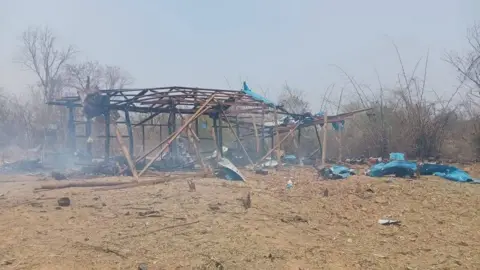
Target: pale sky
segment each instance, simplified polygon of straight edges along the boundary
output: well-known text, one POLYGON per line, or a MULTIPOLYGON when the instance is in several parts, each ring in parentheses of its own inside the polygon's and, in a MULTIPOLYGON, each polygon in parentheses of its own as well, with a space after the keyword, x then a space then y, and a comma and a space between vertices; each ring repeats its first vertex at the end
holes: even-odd
POLYGON ((401 1, 377 0, 242 0, 136 0, 0 0, 0 86, 12 92, 20 92, 35 81, 34 77, 12 61, 19 51, 21 33, 30 26, 49 26, 64 44, 74 44, 81 52, 79 59, 96 60, 104 64, 117 65, 130 72, 135 80, 134 87, 145 87, 179 85, 213 88, 240 89, 242 80, 246 80, 254 91, 267 90, 270 98, 275 99, 286 81, 291 87, 303 90, 314 108, 320 104, 325 90, 331 83, 336 83, 338 91, 347 81, 334 65, 338 65, 359 81, 377 87, 376 68, 384 85, 394 86, 400 68, 392 41, 399 47, 407 69, 411 71, 417 60, 430 50, 430 62, 427 86, 441 92, 449 92, 458 84, 453 69, 441 59, 449 50, 463 50, 466 46, 466 28, 479 18, 480 0, 405 0, 401 1))

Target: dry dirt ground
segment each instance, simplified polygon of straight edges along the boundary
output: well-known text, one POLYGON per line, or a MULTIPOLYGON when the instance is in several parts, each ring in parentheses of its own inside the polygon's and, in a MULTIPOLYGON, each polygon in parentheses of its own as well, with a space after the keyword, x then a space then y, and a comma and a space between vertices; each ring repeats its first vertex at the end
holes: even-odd
POLYGON ((308 168, 284 169, 265 176, 245 172, 248 178, 247 185, 218 179, 195 179, 196 191, 190 192, 185 179, 173 180, 164 184, 113 190, 100 190, 96 188, 73 188, 36 192, 32 190, 46 182, 32 176, 0 176, 0 269, 138 269, 140 263, 148 264, 148 269, 480 269, 480 185, 460 184, 432 177, 414 180, 378 178, 374 179, 363 176, 355 176, 343 181, 314 181, 313 172, 308 168), (378 224, 379 219, 388 217, 400 220, 402 225, 387 226, 378 224), (67 195, 73 203, 68 207, 58 207, 57 199, 67 195), (251 191, 251 207, 245 210, 243 198, 251 191), (292 190, 285 190, 286 182, 290 177, 295 182, 292 190))

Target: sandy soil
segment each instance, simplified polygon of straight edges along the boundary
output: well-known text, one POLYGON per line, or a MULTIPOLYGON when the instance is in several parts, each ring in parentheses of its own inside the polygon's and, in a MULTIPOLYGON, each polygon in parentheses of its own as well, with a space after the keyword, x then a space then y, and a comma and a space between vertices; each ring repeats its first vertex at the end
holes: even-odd
POLYGON ((148 269, 480 269, 480 185, 460 184, 433 177, 411 181, 403 179, 374 179, 362 176, 355 176, 343 181, 313 181, 313 172, 308 168, 286 169, 263 176, 244 172, 248 177, 248 184, 235 183, 217 179, 195 179, 196 191, 190 192, 185 180, 174 180, 165 184, 113 190, 100 190, 96 188, 74 188, 36 192, 32 190, 46 182, 32 176, 0 176, 0 269, 138 269, 140 263, 148 264, 148 269), (378 224, 378 219, 387 217, 400 220, 401 226, 386 226, 378 224), (68 207, 58 207, 57 199, 67 195, 73 203, 68 207), (251 192, 252 207, 246 210, 243 202, 247 192, 251 192), (287 191, 285 187, 288 177, 294 180, 294 188, 287 191))

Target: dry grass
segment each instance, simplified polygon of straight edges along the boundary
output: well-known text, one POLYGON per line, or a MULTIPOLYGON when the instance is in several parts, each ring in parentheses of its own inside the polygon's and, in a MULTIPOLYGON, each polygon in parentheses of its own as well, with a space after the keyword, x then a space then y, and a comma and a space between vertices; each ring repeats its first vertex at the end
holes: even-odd
POLYGON ((32 193, 33 188, 41 183, 32 177, 19 177, 0 183, 0 232, 0 269, 136 269, 140 263, 147 263, 150 269, 480 269, 480 222, 479 217, 480 185, 459 184, 432 177, 414 181, 377 179, 356 176, 344 181, 314 181, 314 171, 303 168, 271 173, 265 176, 246 173, 249 180, 247 184, 229 182, 216 179, 195 179, 196 192, 189 192, 189 186, 182 180, 155 185, 116 190, 94 190, 90 188, 75 188, 32 193), (382 226, 377 223, 378 219, 387 217, 402 220, 401 226, 382 226), (57 209, 57 199, 66 195, 73 201, 71 206, 57 209), (285 187, 289 177, 294 181, 294 188, 287 191, 285 187), (251 205, 245 206, 247 193, 251 205))

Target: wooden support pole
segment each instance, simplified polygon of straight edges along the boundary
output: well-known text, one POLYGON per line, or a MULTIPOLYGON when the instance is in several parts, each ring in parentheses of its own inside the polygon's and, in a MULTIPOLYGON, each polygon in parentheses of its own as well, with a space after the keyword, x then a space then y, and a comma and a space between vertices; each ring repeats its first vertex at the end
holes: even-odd
MULTIPOLYGON (((319 151, 322 151, 322 144, 320 136, 320 131, 319 133, 318 126, 316 125, 314 125, 315 130, 317 139, 319 144, 319 151)), ((317 152, 316 150, 315 153, 317 152)))
MULTIPOLYGON (((176 132, 176 112, 174 111, 178 110, 172 104, 172 109, 170 112, 168 119, 168 131, 169 135, 170 135, 176 132)), ((169 147, 171 152, 177 155, 178 151, 176 140, 173 140, 169 147)))
MULTIPOLYGON (((200 140, 197 134, 198 134, 198 119, 199 118, 195 119, 195 132, 192 128, 190 124, 187 129, 188 129, 187 133, 187 135, 189 130, 191 136, 198 142, 200 142, 200 140)), ((180 113, 179 114, 180 116, 182 121, 182 125, 185 121, 185 117, 180 113)))
POLYGON ((214 101, 215 94, 214 94, 209 98, 208 98, 202 106, 185 122, 183 126, 170 136, 170 137, 167 142, 151 161, 149 161, 148 165, 147 163, 143 170, 139 173, 139 177, 162 155, 165 150, 178 136, 188 125, 201 115, 209 108, 208 106, 213 99, 214 101))
MULTIPOLYGON (((220 160, 220 154, 218 149, 217 134, 216 136, 215 126, 215 122, 214 125, 211 130, 211 134, 212 138, 217 150, 216 151, 216 159, 217 161, 220 160)), ((224 149, 220 150, 221 151, 224 149)))
POLYGON ((287 138, 293 134, 300 124, 300 122, 298 122, 287 134, 283 139, 278 142, 277 142, 276 146, 268 151, 257 163, 257 165, 270 155, 272 151, 273 151, 281 145, 287 138))
MULTIPOLYGON (((242 147, 243 149, 243 145, 242 145, 240 140, 237 138, 240 136, 240 132, 239 119, 237 114, 236 119, 236 124, 235 126, 236 130, 237 144, 237 148, 238 148, 242 147)), ((226 119, 226 116, 225 117, 226 119)))
POLYGON ((75 107, 71 106, 70 106, 68 108, 68 144, 71 152, 74 153, 76 150, 76 134, 75 115, 75 107))
POLYGON ((145 125, 141 125, 142 135, 142 151, 144 154, 146 146, 145 143, 145 125))
POLYGON ((85 127, 85 134, 87 139, 86 144, 86 150, 90 160, 92 157, 92 142, 91 138, 92 134, 92 120, 91 118, 87 118, 86 120, 85 127))
POLYGON ((238 143, 241 147, 249 161, 252 166, 254 166, 254 164, 249 155, 243 144, 242 144, 238 135, 234 130, 230 122, 224 112, 222 110, 222 113, 226 121, 229 128, 233 134, 236 139, 238 143))
POLYGON ((124 144, 122 140, 122 137, 119 130, 118 126, 115 124, 114 124, 116 136, 117 141, 120 146, 121 150, 122 150, 123 154, 127 160, 128 165, 131 171, 133 176, 137 182, 139 177, 136 170, 135 164, 133 163, 131 155, 127 148, 124 144))
POLYGON ((324 123, 323 127, 324 131, 323 136, 323 140, 322 157, 322 166, 325 166, 326 164, 326 157, 327 143, 328 125, 328 117, 326 112, 325 111, 324 118, 324 123))
MULTIPOLYGON (((130 157, 134 157, 134 142, 132 126, 130 117, 128 109, 124 111, 125 115, 125 122, 127 129, 129 140, 129 151, 130 157)), ((118 127, 115 128, 118 129, 118 127)))
POLYGON ((217 120, 218 127, 217 125, 218 138, 217 136, 218 143, 218 147, 220 150, 220 156, 222 157, 224 156, 223 149, 223 126, 221 117, 218 117, 218 122, 217 120))
POLYGON ((104 115, 105 119, 105 151, 104 156, 105 154, 105 160, 108 160, 110 156, 110 139, 111 135, 110 128, 110 112, 111 111, 107 110, 104 115))
POLYGON ((263 104, 262 105, 262 110, 261 127, 261 152, 262 154, 265 153, 265 108, 263 104))
POLYGON ((343 127, 339 130, 338 134, 339 138, 339 149, 338 158, 338 162, 342 162, 343 157, 342 153, 343 149, 342 139, 343 135, 343 127))
POLYGON ((188 128, 186 132, 189 140, 193 147, 198 160, 203 170, 205 175, 204 175, 205 177, 210 173, 208 168, 205 163, 195 140, 193 138, 192 134, 193 132, 191 128, 188 128))
POLYGON ((256 142, 256 150, 258 154, 260 151, 260 142, 259 138, 258 129, 256 124, 256 120, 255 115, 251 114, 253 127, 254 131, 255 138, 256 142))

